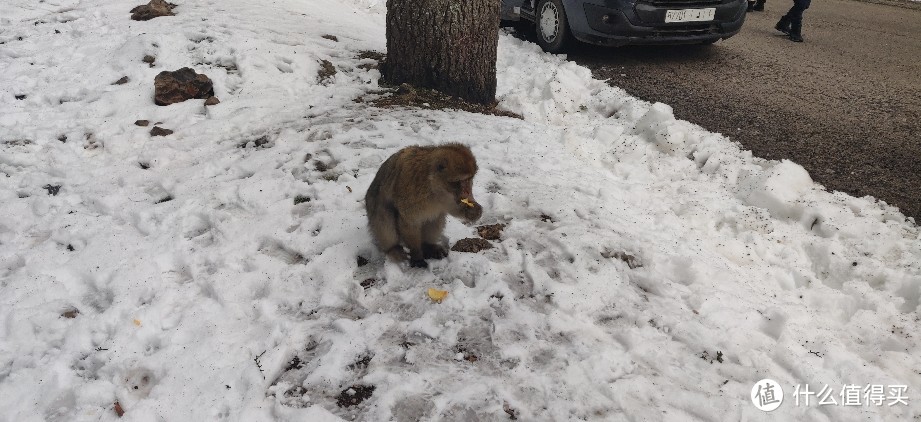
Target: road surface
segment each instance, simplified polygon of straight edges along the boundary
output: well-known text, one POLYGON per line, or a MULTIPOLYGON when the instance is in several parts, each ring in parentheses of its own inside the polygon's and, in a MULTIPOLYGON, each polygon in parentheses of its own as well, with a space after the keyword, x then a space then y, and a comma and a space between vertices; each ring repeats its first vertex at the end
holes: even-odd
POLYGON ((760 157, 772 159, 788 158, 804 166, 816 181, 831 189, 859 196, 870 195, 898 207, 921 223, 921 10, 916 3, 906 7, 849 0, 816 0, 805 14, 803 32, 806 43, 793 43, 772 28, 793 2, 788 0, 768 0, 765 11, 749 13, 742 31, 734 37, 711 46, 688 46, 605 48, 577 46, 569 58, 592 69, 595 75, 645 100, 671 104, 678 117, 729 136, 760 157))

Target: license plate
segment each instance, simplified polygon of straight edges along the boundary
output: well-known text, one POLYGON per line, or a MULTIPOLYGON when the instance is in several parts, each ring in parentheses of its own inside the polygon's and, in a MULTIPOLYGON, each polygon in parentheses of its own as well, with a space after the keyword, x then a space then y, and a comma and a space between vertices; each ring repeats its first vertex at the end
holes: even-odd
POLYGON ((675 22, 695 22, 710 21, 714 20, 715 14, 715 8, 703 8, 699 9, 690 9, 668 10, 666 11, 665 20, 666 23, 675 22))

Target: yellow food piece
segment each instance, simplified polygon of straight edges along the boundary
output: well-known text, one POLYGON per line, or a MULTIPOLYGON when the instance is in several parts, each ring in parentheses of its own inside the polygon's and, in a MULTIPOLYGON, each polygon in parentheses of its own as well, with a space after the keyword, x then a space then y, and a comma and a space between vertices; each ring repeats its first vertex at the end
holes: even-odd
POLYGON ((429 288, 427 292, 428 296, 435 302, 440 303, 443 299, 447 297, 449 291, 442 290, 438 290, 433 288, 429 288))
POLYGON ((464 198, 459 201, 471 208, 475 206, 475 203, 471 201, 471 200, 467 198, 464 198))
POLYGON ((134 325, 139 326, 141 326, 141 321, 137 319, 134 319, 133 321, 134 325))

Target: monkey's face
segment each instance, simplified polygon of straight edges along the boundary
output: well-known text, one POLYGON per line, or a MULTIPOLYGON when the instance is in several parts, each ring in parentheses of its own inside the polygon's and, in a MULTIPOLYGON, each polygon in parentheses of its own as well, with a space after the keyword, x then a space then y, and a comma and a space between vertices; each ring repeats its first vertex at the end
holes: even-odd
POLYGON ((448 179, 447 185, 449 190, 454 194, 455 198, 459 201, 465 198, 473 202, 472 189, 472 185, 473 175, 460 175, 459 177, 448 179))
POLYGON ((476 201, 472 193, 473 179, 477 171, 476 161, 469 149, 459 145, 453 145, 443 149, 444 153, 437 162, 435 172, 445 193, 445 198, 449 203, 445 204, 448 212, 456 217, 471 221, 478 220, 482 213, 482 208, 476 201))
POLYGON ((476 201, 472 193, 472 185, 473 175, 449 183, 454 201, 454 210, 453 215, 471 222, 478 220, 482 213, 482 207, 476 201))

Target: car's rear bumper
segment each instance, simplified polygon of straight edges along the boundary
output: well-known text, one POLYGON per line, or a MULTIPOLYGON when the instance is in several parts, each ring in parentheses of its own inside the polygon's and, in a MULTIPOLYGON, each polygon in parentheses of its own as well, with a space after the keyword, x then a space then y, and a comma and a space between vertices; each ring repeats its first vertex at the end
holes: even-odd
POLYGON ((607 4, 595 4, 587 1, 569 0, 567 4, 571 29, 576 39, 593 44, 613 46, 632 44, 680 44, 703 43, 731 37, 741 29, 745 19, 747 4, 747 0, 643 0, 636 2, 617 0, 596 0, 607 4), (707 22, 664 23, 666 10, 715 7, 714 21, 707 22))

